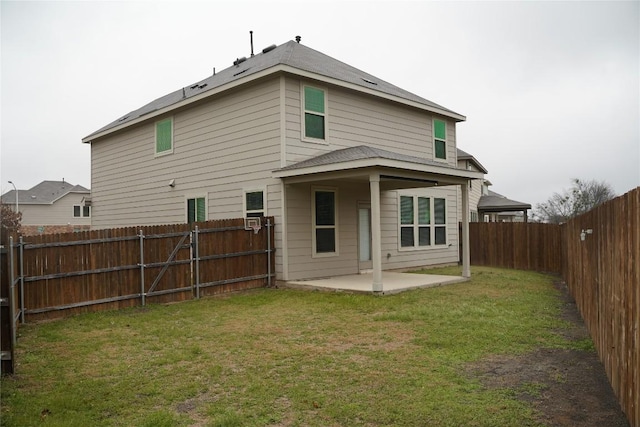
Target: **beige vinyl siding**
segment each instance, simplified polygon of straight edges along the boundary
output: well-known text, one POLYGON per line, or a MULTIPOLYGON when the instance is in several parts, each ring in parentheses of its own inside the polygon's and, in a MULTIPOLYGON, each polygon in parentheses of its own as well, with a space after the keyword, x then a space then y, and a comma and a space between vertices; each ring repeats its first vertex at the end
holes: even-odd
POLYGON ((91 225, 91 218, 83 217, 73 217, 73 205, 82 205, 82 199, 89 196, 91 193, 69 193, 58 199, 52 204, 45 204, 39 205, 22 203, 18 206, 22 215, 22 225, 29 226, 58 225, 91 225))
POLYGON ((398 239, 398 191, 392 191, 382 192, 381 197, 382 261, 383 269, 399 269, 433 265, 453 263, 457 262, 459 257, 457 207, 457 185, 444 187, 409 190, 403 190, 400 194, 415 195, 429 197, 446 198, 447 230, 447 247, 436 246, 425 249, 399 250, 398 239))
POLYGON ((311 210, 312 184, 296 184, 287 186, 287 210, 288 222, 287 227, 289 266, 289 280, 351 274, 358 273, 357 240, 357 201, 365 198, 368 202, 368 185, 345 185, 335 181, 324 181, 317 187, 326 188, 335 188, 337 192, 337 244, 339 251, 338 256, 318 257, 312 257, 312 237, 311 210))
MULTIPOLYGON (((242 189, 259 185, 279 190, 278 180, 271 179, 271 171, 280 167, 280 130, 279 79, 275 78, 234 92, 174 114, 174 153, 159 157, 154 156, 154 123, 146 123, 92 144, 92 151, 93 219, 93 225, 100 228, 126 225, 180 223, 186 221, 186 198, 206 194, 208 219, 216 219, 242 216, 242 189), (175 187, 169 187, 170 179, 175 179, 175 187)), ((268 194, 269 214, 273 214, 281 203, 268 194)))
MULTIPOLYGON (((402 154, 433 159, 433 146, 432 115, 420 110, 378 99, 374 97, 332 86, 327 86, 328 109, 327 107, 328 122, 326 132, 326 144, 301 141, 301 117, 300 113, 301 95, 301 83, 299 79, 287 78, 286 83, 285 99, 286 105, 286 155, 285 160, 288 165, 331 151, 362 145, 385 149, 402 154)), ((437 116, 447 122, 447 163, 455 166, 455 124, 452 120, 437 116)))

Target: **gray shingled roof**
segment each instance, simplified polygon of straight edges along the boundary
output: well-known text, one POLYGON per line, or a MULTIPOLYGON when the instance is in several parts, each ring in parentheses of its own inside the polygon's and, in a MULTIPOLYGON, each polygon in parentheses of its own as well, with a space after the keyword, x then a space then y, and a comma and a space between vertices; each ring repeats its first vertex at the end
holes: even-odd
POLYGON ((285 65, 303 71, 331 78, 413 102, 457 116, 463 116, 433 102, 384 81, 372 75, 294 41, 289 41, 265 53, 260 53, 198 82, 157 99, 138 109, 130 112, 86 137, 85 140, 90 140, 90 137, 120 125, 125 124, 153 112, 173 105, 184 100, 279 65, 285 65))
POLYGON ((516 201, 509 199, 502 195, 489 190, 489 194, 481 196, 478 203, 478 210, 487 212, 490 211, 496 212, 503 211, 510 211, 531 209, 531 205, 526 203, 516 201))
POLYGON ((488 172, 486 168, 472 155, 458 148, 457 149, 457 156, 458 160, 470 160, 476 164, 476 167, 484 173, 487 174, 488 172))
MULTIPOLYGON (((89 194, 91 190, 79 185, 74 185, 64 181, 44 181, 27 190, 18 190, 18 202, 20 205, 25 204, 51 204, 69 193, 85 193, 89 194)), ((15 190, 12 190, 4 194, 1 197, 3 203, 10 204, 15 204, 15 190)))
POLYGON ((400 154, 382 149, 362 145, 333 151, 278 169, 281 171, 294 170, 354 161, 365 159, 371 159, 376 158, 401 161, 410 163, 448 168, 458 170, 458 169, 439 162, 428 160, 424 158, 400 154))

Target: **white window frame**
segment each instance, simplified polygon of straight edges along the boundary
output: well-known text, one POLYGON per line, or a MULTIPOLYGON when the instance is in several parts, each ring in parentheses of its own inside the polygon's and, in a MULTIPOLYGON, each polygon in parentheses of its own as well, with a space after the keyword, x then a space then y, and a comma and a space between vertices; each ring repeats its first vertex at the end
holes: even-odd
POLYGON ((168 116, 170 117, 165 117, 161 119, 154 122, 154 137, 153 141, 154 147, 154 157, 159 157, 171 154, 173 154, 174 150, 175 140, 175 122, 173 116, 168 116), (157 150, 158 148, 157 140, 158 136, 157 127, 159 123, 169 120, 171 123, 171 147, 170 149, 158 152, 157 150))
POLYGON ((267 217, 267 194, 266 187, 252 187, 250 188, 243 189, 242 193, 243 213, 243 217, 247 218, 249 213, 253 213, 262 212, 262 216, 267 217), (263 209, 259 210, 255 210, 247 211, 247 201, 246 197, 247 193, 253 193, 255 192, 261 192, 263 199, 263 209))
MULTIPOLYGON (((209 219, 208 198, 207 194, 197 193, 193 193, 191 194, 186 194, 184 200, 184 211, 185 223, 189 224, 189 216, 188 203, 190 199, 195 199, 204 198, 205 208, 205 216, 204 221, 207 221, 209 219)), ((197 211, 197 205, 196 207, 196 213, 197 211)), ((199 221, 194 221, 197 222, 199 221)))
POLYGON ((440 249, 448 247, 448 217, 447 213, 449 208, 449 203, 446 197, 425 194, 403 193, 398 193, 397 198, 397 243, 398 251, 411 251, 440 249), (413 198, 413 224, 401 224, 401 197, 409 197, 413 198), (430 219, 430 224, 419 224, 418 213, 419 213, 418 198, 429 198, 430 219), (435 219, 435 199, 444 200, 445 206, 445 224, 436 224, 435 219), (402 227, 413 227, 414 242, 413 246, 402 246, 401 231, 402 227), (419 228, 422 227, 429 227, 430 237, 430 244, 419 246, 419 228), (435 234, 436 227, 445 228, 445 243, 435 244, 435 234))
POLYGON ((312 258, 336 257, 339 256, 339 202, 338 198, 339 196, 338 189, 334 187, 314 187, 311 188, 311 230, 312 252, 312 258), (316 226, 316 198, 315 196, 316 192, 334 192, 334 226, 316 226), (335 252, 317 252, 316 239, 316 230, 319 228, 335 228, 335 252))
POLYGON ((73 218, 90 218, 91 216, 91 206, 83 205, 73 205, 73 218), (89 208, 89 215, 87 216, 84 215, 84 208, 87 207, 89 208), (81 215, 76 216, 75 213, 75 209, 76 207, 79 208, 79 214, 81 215))
POLYGON ((329 95, 327 87, 313 85, 302 82, 300 86, 301 114, 301 140, 305 142, 317 143, 318 144, 328 145, 329 118, 328 109, 328 99, 329 95), (313 111, 308 111, 312 114, 324 116, 324 139, 315 138, 306 136, 306 123, 305 118, 307 111, 305 108, 305 87, 306 87, 324 91, 324 113, 320 113, 313 111))
POLYGON ((433 158, 435 161, 444 162, 444 163, 448 162, 448 157, 447 153, 448 147, 448 133, 447 129, 448 125, 447 121, 442 119, 437 118, 433 117, 432 120, 432 136, 433 158), (445 137, 444 139, 436 138, 435 125, 436 120, 444 123, 445 137), (445 145, 445 158, 440 158, 436 156, 436 141, 443 141, 445 145))

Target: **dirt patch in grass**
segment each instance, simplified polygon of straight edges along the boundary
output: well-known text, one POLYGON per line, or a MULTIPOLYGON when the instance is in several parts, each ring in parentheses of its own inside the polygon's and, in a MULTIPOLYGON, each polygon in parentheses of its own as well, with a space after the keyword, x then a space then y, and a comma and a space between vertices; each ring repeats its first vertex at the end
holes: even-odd
MULTIPOLYGON (((602 426, 617 427, 629 427, 628 422, 617 401, 610 386, 603 367, 594 350, 554 349, 543 348, 521 356, 494 356, 470 367, 468 372, 479 379, 485 387, 493 389, 505 389, 514 390, 518 398, 531 404, 536 412, 537 420, 547 426, 598 427, 602 426)), ((561 318, 569 323, 569 327, 556 332, 569 341, 578 342, 588 340, 589 334, 580 316, 574 301, 563 283, 556 283, 563 306, 561 318)))

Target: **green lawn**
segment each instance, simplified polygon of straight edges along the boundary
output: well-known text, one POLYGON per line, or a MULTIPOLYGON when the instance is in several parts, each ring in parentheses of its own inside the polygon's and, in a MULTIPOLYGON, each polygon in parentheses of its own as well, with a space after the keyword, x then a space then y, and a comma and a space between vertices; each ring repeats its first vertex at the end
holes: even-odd
MULTIPOLYGON (((558 317, 560 305, 551 277, 529 272, 474 267, 471 282, 386 296, 270 289, 183 303, 85 315, 54 322, 20 326, 15 377, 2 379, 2 425, 11 426, 360 426, 537 426, 531 407, 516 399, 516 390, 487 390, 464 369, 468 364, 496 354, 520 354, 541 347, 569 347, 573 345, 553 331, 566 326, 558 317)), ((460 274, 458 268, 427 270, 436 274, 460 274)))

